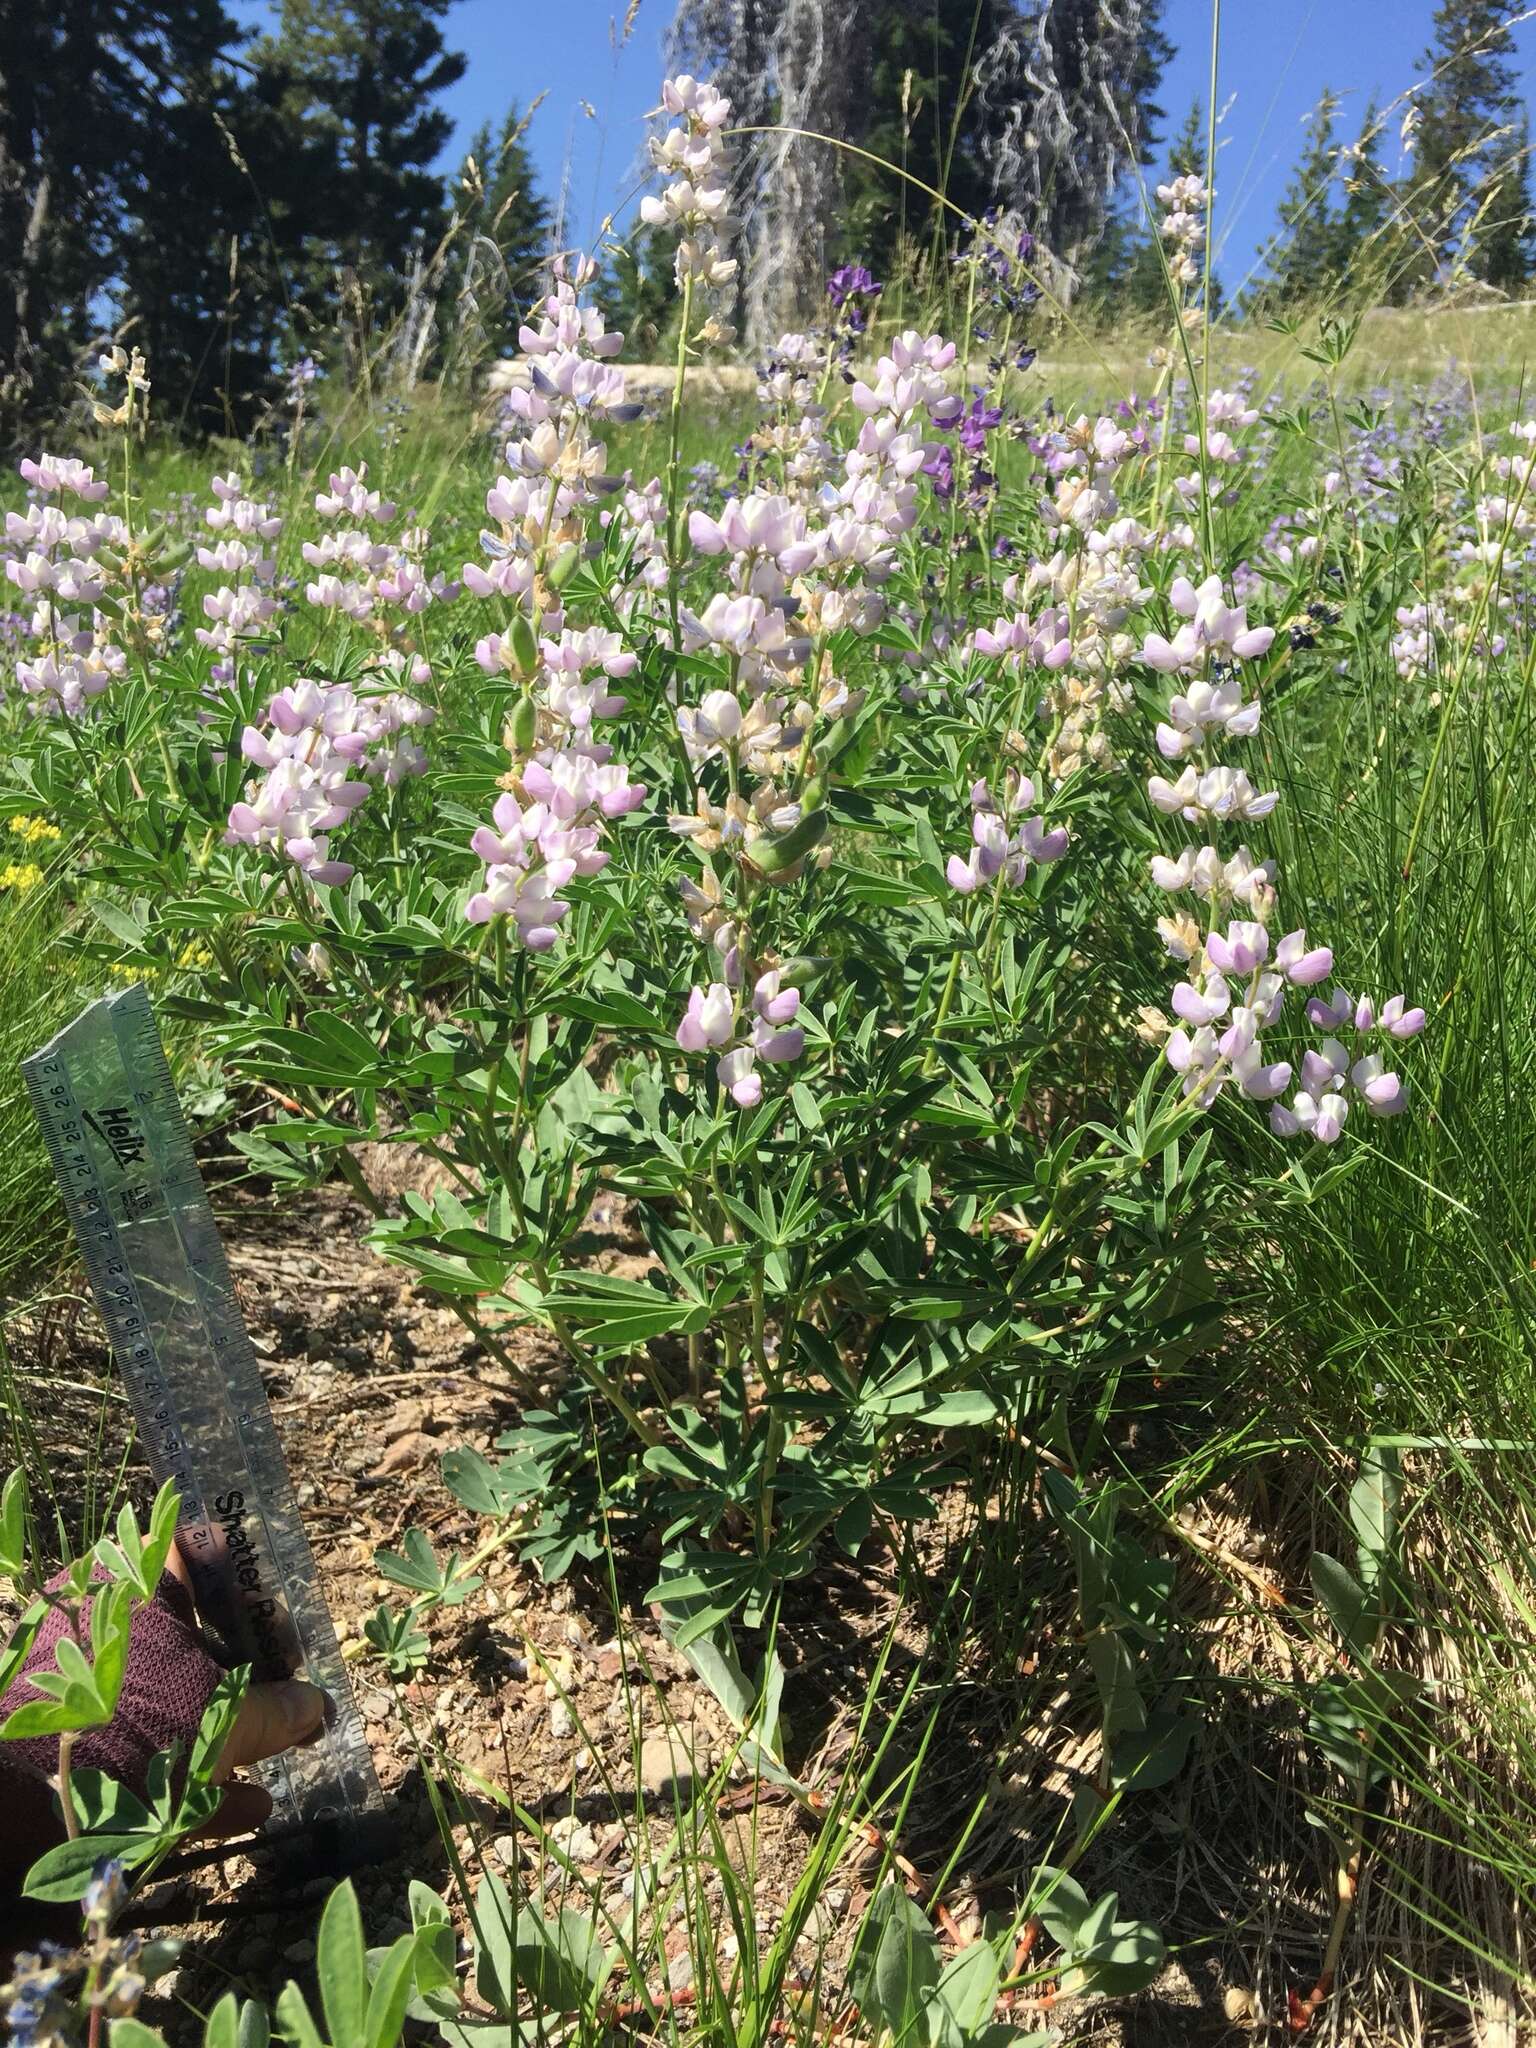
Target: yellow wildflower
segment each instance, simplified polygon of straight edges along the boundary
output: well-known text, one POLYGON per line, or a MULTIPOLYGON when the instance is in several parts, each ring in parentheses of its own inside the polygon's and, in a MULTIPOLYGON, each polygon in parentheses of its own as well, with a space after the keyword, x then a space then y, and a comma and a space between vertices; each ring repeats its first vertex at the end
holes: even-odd
POLYGON ((13 890, 19 894, 24 894, 42 882, 44 878, 43 870, 34 862, 7 864, 0 872, 0 890, 13 890))
POLYGON ((46 841, 57 841, 61 836, 60 828, 39 816, 11 816, 8 828, 10 832, 20 837, 24 844, 31 845, 46 841))

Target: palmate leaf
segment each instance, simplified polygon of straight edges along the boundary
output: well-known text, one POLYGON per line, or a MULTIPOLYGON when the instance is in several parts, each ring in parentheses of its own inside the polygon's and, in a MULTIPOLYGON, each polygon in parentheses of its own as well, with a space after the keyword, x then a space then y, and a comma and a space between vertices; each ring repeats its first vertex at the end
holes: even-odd
POLYGON ((29 1672, 28 1682, 47 1697, 25 1703, 14 1710, 0 1729, 0 1739, 16 1740, 105 1726, 111 1721, 117 1705, 126 1666, 132 1593, 125 1583, 102 1588, 93 1597, 91 1622, 92 1656, 89 1660, 71 1635, 61 1635, 55 1649, 55 1670, 29 1672))

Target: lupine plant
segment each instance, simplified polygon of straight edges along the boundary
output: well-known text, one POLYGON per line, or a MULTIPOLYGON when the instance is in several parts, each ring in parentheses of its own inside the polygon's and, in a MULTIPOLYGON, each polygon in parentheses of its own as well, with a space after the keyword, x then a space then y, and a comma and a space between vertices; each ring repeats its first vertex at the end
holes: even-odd
MULTIPOLYGON (((474 1596, 486 1557, 511 1545, 546 1576, 619 1561, 681 1649, 740 1675, 736 1630, 766 1623, 786 1583, 876 1540, 900 1551, 953 1476, 990 1451, 1021 1460, 1069 1581, 1099 1744, 1069 1849, 1039 1877, 1029 1918, 1101 1989, 1157 1963, 1152 1940, 1071 1874, 1107 1810, 1179 1772, 1198 1727, 1168 1668, 1176 1582, 1160 1522, 1124 1473, 1115 1393, 1128 1370, 1161 1377, 1218 1334, 1250 1218, 1318 1203, 1411 1116, 1432 993, 1377 965, 1364 906, 1319 891, 1274 713, 1294 739, 1319 693, 1346 687, 1341 624, 1378 634, 1412 699, 1424 793, 1405 851, 1411 871, 1452 710, 1530 611, 1532 425, 1519 425, 1451 505, 1444 577, 1372 612, 1360 565, 1394 540, 1404 463, 1372 413, 1341 414, 1330 383, 1348 339, 1330 341, 1321 396, 1267 411, 1196 363, 1198 261, 1211 193, 1192 175, 1159 190, 1177 333, 1153 397, 1070 418, 1018 409, 1032 298, 1027 241, 976 223, 957 251, 962 323, 882 329, 880 286, 858 265, 830 279, 825 324, 774 343, 732 486, 684 467, 683 426, 695 364, 729 340, 731 106, 707 81, 669 79, 645 221, 675 239, 679 347, 657 474, 625 467, 634 400, 585 255, 561 255, 523 326, 470 522, 418 510, 390 447, 305 480, 306 508, 240 467, 215 476, 192 538, 146 519, 134 464, 149 368, 106 363, 128 395, 100 409, 106 453, 25 461, 26 506, 7 514, 5 572, 25 609, 10 701, 6 809, 66 835, 81 953, 135 974, 261 1102, 236 1139, 252 1170, 297 1190, 338 1176, 369 1210, 375 1249, 447 1300, 520 1403, 495 1452, 449 1450, 442 1478, 488 1529, 463 1558, 408 1530, 378 1560, 393 1594, 364 1625, 367 1644, 397 1676, 429 1658, 433 1616, 474 1596), (595 1270, 583 1245, 594 1212, 620 1217, 646 1250, 641 1273, 595 1270), (425 1157, 432 1173, 397 1201, 371 1185, 369 1161, 391 1144, 425 1157), (1267 483, 1298 470, 1318 419, 1334 435, 1275 516, 1267 483), (180 638, 157 589, 205 577, 180 638)), ((1003 1935, 961 1986, 931 1971, 899 2010, 886 1965, 868 1979, 892 2034, 971 2038, 1006 1978, 1003 1935)), ((1325 1562, 1318 1589, 1358 1662, 1349 1587, 1325 1562)), ((912 1915, 891 1904, 868 1942, 923 1953, 912 1915)))
MULTIPOLYGON (((1269 1103, 1278 1136, 1330 1145, 1352 1110, 1400 1112, 1408 1085, 1381 1052, 1424 1024, 1406 997, 1312 996, 1306 1014, 1326 1035, 1304 1050, 1285 998, 1330 976, 1333 952, 1276 925, 1276 865, 1246 844, 1278 801, 1227 756, 1256 733, 1276 633, 1231 599, 1187 522, 1156 523, 1165 455, 1135 423, 1085 417, 1040 439, 1044 494, 1003 558, 978 552, 965 586, 991 624, 969 629, 935 607, 923 553, 935 439, 962 419, 955 341, 911 330, 840 380, 858 287, 842 281, 830 330, 781 344, 750 487, 709 512, 689 507, 680 467, 649 483, 613 473, 603 438, 630 417, 618 337, 583 297, 593 266, 567 257, 529 323, 477 561, 451 567, 361 466, 340 468, 314 496, 323 537, 303 543, 303 607, 273 603, 280 517, 231 474, 214 479, 209 593, 196 639, 213 661, 158 665, 93 564, 136 525, 130 464, 120 513, 88 467, 48 456, 26 467, 35 507, 11 518, 10 579, 35 596, 58 687, 21 677, 44 711, 24 729, 15 770, 28 800, 81 831, 89 901, 130 966, 209 954, 198 987, 168 998, 228 1061, 293 1107, 241 1140, 253 1165, 290 1182, 337 1169, 376 1210, 375 1243, 443 1294, 531 1397, 504 1462, 449 1474, 478 1506, 544 1501, 531 1548, 548 1566, 591 1554, 627 1516, 659 1514, 666 1536, 653 1594, 701 1632, 764 1606, 819 1550, 928 1513, 952 1427, 1008 1430, 1078 1467, 1076 1403, 1126 1360, 1188 1333, 1172 1287, 1216 1188, 1200 1126, 1226 1088, 1269 1103), (1074 963, 1093 938, 1109 806, 1139 745, 1169 765, 1145 782, 1151 810, 1201 839, 1150 855, 1151 882, 1176 903, 1156 926, 1178 970, 1168 1024, 1151 1005, 1125 1024, 1163 1047, 1134 1103, 1090 1105, 1067 1056, 1092 1007, 1074 963), (599 1194, 623 1200, 653 1255, 644 1279, 584 1271, 571 1250, 599 1194), (394 1212, 367 1187, 360 1148, 383 1141, 422 1147, 447 1180, 394 1212), (520 1326, 548 1339, 548 1368, 531 1375, 511 1339, 520 1326), (1008 572, 1032 525, 1046 551, 1008 572), (98 510, 70 521, 53 504, 70 494, 98 510)), ((693 353, 721 339, 729 106, 709 85, 669 81, 653 224, 679 232, 680 395, 693 353)), ((1241 472, 1253 408, 1214 392, 1183 497, 1207 492, 1209 464, 1241 472)))

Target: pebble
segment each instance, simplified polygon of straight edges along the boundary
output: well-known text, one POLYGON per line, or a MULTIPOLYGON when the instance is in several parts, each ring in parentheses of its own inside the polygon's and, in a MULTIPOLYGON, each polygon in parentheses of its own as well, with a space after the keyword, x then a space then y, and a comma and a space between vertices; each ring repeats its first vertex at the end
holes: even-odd
POLYGON ((592 1831, 575 1816, 564 1816, 551 1824, 546 1831, 550 1839, 572 1862, 581 1863, 594 1859, 598 1852, 598 1844, 592 1831))
POLYGON ((813 1903, 806 1916, 800 1938, 818 1948, 824 1947, 836 1933, 840 1924, 840 1915, 833 1911, 826 1899, 822 1898, 813 1903))
POLYGON ((640 1750, 639 1769, 642 1789, 653 1796, 685 1800, 692 1792, 694 1769, 693 1762, 681 1732, 664 1728, 645 1737, 640 1750))
POLYGON ((576 1730, 571 1710, 563 1699, 557 1698, 550 1704, 550 1731, 553 1738, 560 1741, 570 1740, 576 1730))
POLYGON ((268 1971, 278 1960, 279 1952, 275 1943, 269 1936, 257 1935, 248 1940, 241 1949, 238 1959, 238 1968, 245 1972, 258 1973, 268 1971))
POLYGON ((683 1990, 691 1986, 693 1982, 694 1972, 692 1957, 685 1948, 669 1962, 667 1976, 669 1989, 675 1992, 683 1990))
POLYGON ((314 1941, 308 1938, 302 1938, 287 1945, 282 1952, 284 1960, 294 1964, 305 1964, 314 1958, 316 1951, 314 1941))
POLYGON ((517 1838, 509 1833, 495 1837, 492 1847, 497 1858, 505 1868, 516 1869, 519 1859, 519 1846, 517 1838))

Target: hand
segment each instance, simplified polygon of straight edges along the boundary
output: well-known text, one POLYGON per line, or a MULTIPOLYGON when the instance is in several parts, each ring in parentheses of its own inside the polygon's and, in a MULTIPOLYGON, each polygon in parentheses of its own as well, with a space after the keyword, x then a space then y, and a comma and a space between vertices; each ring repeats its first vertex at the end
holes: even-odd
MULTIPOLYGON (((213 1775, 218 1782, 226 1783, 236 1771, 316 1740, 323 1727, 328 1695, 306 1680, 293 1678, 250 1685, 213 1775)), ((218 1839, 250 1832, 261 1826, 271 1812, 272 1800, 260 1784, 245 1780, 227 1784, 218 1811, 198 1832, 202 1836, 218 1839)), ((179 1553, 173 1546, 167 1569, 191 1599, 188 1575, 179 1553)))
MULTIPOLYGON (((80 1735, 72 1751, 75 1766, 99 1769, 142 1797, 150 1759, 176 1742, 187 1750, 223 1671, 198 1629, 182 1563, 175 1552, 153 1600, 134 1611, 126 1673, 112 1724, 80 1735)), ((220 1839, 258 1828, 271 1810, 271 1800, 261 1785, 234 1776, 243 1768, 315 1738, 323 1728, 327 1699, 322 1690, 299 1678, 251 1685, 214 1773, 226 1786, 219 1809, 199 1833, 220 1839)), ((57 1737, 0 1743, 0 1806, 8 1820, 0 1836, 0 1899, 18 1893, 27 1868, 63 1834, 51 1789, 58 1762, 57 1737)), ((0 1720, 37 1693, 27 1680, 30 1671, 51 1669, 65 1617, 57 1610, 44 1624, 23 1669, 0 1704, 0 1720)))

